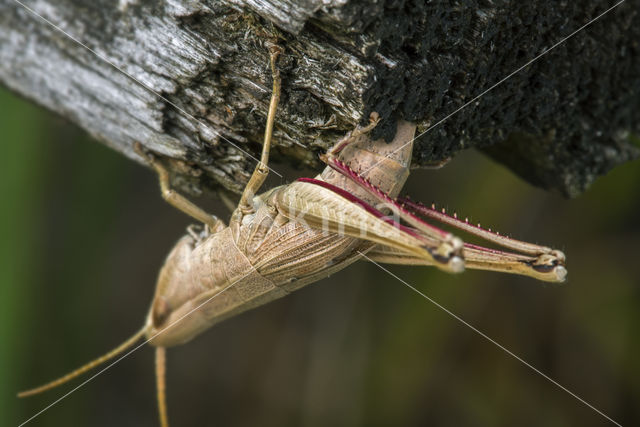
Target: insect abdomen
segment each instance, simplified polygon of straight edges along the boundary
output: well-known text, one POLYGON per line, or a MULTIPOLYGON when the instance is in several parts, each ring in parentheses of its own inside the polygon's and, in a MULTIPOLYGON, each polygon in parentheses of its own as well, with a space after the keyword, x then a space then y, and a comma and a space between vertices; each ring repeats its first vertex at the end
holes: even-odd
POLYGON ((259 274, 246 257, 235 245, 230 227, 210 236, 198 245, 191 236, 184 236, 169 255, 160 273, 152 307, 147 322, 151 326, 147 335, 153 345, 167 347, 185 343, 216 323, 234 315, 283 296, 287 293, 259 274))

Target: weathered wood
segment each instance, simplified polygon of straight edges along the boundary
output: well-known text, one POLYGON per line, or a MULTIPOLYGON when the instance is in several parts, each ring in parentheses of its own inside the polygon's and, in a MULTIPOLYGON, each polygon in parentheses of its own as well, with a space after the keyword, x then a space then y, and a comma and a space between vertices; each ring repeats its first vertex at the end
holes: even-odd
MULTIPOLYGON (((13 0, 0 0, 0 83, 75 122, 103 142, 135 159, 131 144, 138 139, 151 150, 167 156, 177 177, 197 176, 192 191, 222 186, 239 192, 256 163, 239 149, 258 155, 270 92, 267 43, 276 39, 287 51, 279 63, 283 77, 283 95, 277 119, 274 157, 286 157, 291 164, 319 167, 316 155, 375 110, 385 119, 375 132, 390 139, 397 116, 420 123, 419 130, 428 128, 614 4, 614 1, 552 2, 473 1, 461 6, 457 1, 413 2, 391 1, 372 3, 355 1, 287 0, 120 1, 116 8, 112 1, 42 0, 23 3, 85 45, 70 39, 13 0)), ((482 148, 533 183, 572 196, 584 190, 599 175, 636 156, 638 150, 629 143, 629 132, 640 132, 640 19, 637 13, 640 0, 628 1, 418 140, 414 163, 420 165, 450 156, 467 147, 482 148)))

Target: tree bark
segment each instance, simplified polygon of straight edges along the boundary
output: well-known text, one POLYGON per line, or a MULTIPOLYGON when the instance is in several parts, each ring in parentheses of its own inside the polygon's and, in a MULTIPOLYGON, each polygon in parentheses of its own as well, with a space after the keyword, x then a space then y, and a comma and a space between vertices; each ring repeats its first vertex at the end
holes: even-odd
POLYGON ((417 141, 413 163, 418 166, 450 157, 463 148, 475 147, 485 151, 534 184, 572 197, 587 188, 596 177, 639 154, 629 135, 640 133, 640 35, 639 0, 629 0, 479 98, 477 96, 609 8, 614 1, 563 2, 540 0, 532 2, 494 1, 424 1, 222 0, 165 1, 120 0, 118 6, 107 0, 48 0, 30 1, 0 0, 0 83, 74 122, 104 143, 134 159, 140 160, 131 148, 134 140, 165 157, 179 185, 195 192, 220 187, 239 193, 256 163, 245 151, 258 158, 271 88, 267 43, 276 42, 286 50, 278 63, 283 79, 283 93, 276 121, 274 156, 296 165, 321 167, 316 155, 375 111, 383 117, 373 136, 391 139, 398 116, 418 123, 420 132, 429 131, 417 141), (455 112, 472 99, 472 105, 455 112))

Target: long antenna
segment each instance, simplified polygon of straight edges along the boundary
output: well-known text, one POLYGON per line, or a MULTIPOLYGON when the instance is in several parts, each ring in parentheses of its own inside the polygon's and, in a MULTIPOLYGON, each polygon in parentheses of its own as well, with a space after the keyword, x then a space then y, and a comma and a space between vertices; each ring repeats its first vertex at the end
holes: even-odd
POLYGON ((35 395, 54 388, 63 384, 106 362, 120 354, 136 343, 139 339, 143 337, 147 330, 147 326, 146 325, 124 342, 117 347, 105 354, 89 362, 77 369, 61 377, 50 382, 35 388, 20 392, 16 395, 20 398, 35 395))

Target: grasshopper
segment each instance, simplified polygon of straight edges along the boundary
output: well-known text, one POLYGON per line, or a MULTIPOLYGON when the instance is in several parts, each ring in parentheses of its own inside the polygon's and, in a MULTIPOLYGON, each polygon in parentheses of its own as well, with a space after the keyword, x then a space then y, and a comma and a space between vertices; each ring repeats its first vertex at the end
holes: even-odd
POLYGON ((409 174, 416 125, 402 120, 398 121, 396 137, 390 143, 369 138, 369 131, 378 124, 379 117, 373 113, 369 125, 351 131, 321 157, 328 166, 314 178, 303 178, 257 195, 268 174, 268 162, 281 81, 276 62, 282 49, 274 46, 270 50, 270 62, 273 78, 273 89, 268 113, 261 158, 245 188, 228 224, 207 213, 171 188, 168 173, 160 159, 136 145, 136 150, 158 173, 162 195, 166 201, 204 225, 199 227, 191 226, 169 254, 159 274, 153 299, 144 326, 128 340, 107 354, 48 384, 19 393, 20 397, 36 394, 60 385, 117 356, 143 338, 156 349, 156 376, 160 425, 168 426, 165 375, 166 348, 186 343, 218 322, 281 297, 344 268, 363 257, 380 263, 434 266, 449 273, 461 273, 465 267, 524 275, 545 281, 560 282, 566 278, 565 257, 561 251, 509 238, 437 210, 398 196, 409 174), (464 242, 453 234, 429 223, 428 218, 505 249, 501 250, 464 242))

